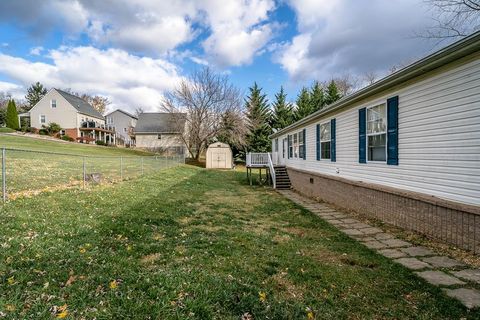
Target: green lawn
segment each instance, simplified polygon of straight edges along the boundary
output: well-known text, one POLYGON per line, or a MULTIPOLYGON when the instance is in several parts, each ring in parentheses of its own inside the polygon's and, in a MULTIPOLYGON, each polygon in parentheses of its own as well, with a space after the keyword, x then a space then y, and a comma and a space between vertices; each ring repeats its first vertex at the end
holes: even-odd
POLYGON ((479 318, 479 311, 469 312, 458 302, 445 296, 440 290, 415 277, 411 272, 355 242, 312 214, 290 202, 268 188, 247 186, 244 172, 211 171, 189 166, 179 166, 139 179, 110 186, 100 186, 88 191, 69 190, 20 199, 7 204, 0 213, 0 311, 8 318, 50 319, 56 316, 81 319, 239 319, 245 314, 245 319, 308 319, 309 315, 319 319, 396 319, 400 318, 441 319, 479 318))
POLYGON ((103 156, 120 156, 151 155, 151 153, 147 153, 142 151, 124 148, 108 147, 103 146, 87 145, 76 143, 66 143, 62 141, 52 141, 36 139, 29 137, 5 135, 0 135, 0 148, 4 147, 11 148, 29 150, 54 152, 80 155, 103 156))
POLYGON ((36 139, 28 137, 0 135, 0 147, 25 150, 30 151, 6 150, 6 168, 8 198, 12 199, 20 196, 29 195, 45 189, 61 189, 67 187, 83 187, 83 168, 85 163, 85 170, 87 175, 94 174, 101 174, 101 181, 107 183, 116 182, 123 179, 130 179, 138 177, 143 173, 153 172, 161 168, 169 167, 184 159, 176 159, 152 156, 152 154, 136 150, 121 148, 85 145, 77 143, 66 143, 36 139))

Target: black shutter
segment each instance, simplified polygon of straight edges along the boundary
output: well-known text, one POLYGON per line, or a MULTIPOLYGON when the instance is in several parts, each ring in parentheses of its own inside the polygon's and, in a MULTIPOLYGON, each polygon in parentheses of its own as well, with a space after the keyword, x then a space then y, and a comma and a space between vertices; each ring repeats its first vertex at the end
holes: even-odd
POLYGON ((320 126, 318 123, 316 126, 316 160, 319 161, 320 159, 320 126))
POLYGON ((387 99, 387 165, 398 165, 398 100, 398 96, 387 99))
POLYGON ((336 162, 336 119, 331 119, 331 145, 330 143, 331 149, 331 160, 332 162, 336 162))
POLYGON ((302 131, 303 137, 303 160, 306 160, 306 149, 307 151, 306 146, 306 129, 303 129, 303 133, 302 131))
POLYGON ((366 163, 366 112, 366 108, 361 108, 363 109, 359 109, 359 163, 366 163))

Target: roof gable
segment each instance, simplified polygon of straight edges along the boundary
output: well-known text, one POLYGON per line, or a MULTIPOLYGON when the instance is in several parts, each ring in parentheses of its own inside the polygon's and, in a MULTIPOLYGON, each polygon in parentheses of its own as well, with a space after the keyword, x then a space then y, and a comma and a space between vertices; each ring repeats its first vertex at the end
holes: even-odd
POLYGON ((77 96, 73 95, 61 90, 57 89, 55 89, 62 97, 80 113, 83 114, 97 118, 102 119, 104 118, 102 114, 101 114, 96 110, 87 102, 81 98, 77 96))
POLYGON ((125 111, 121 109, 117 109, 113 111, 106 114, 105 113, 105 117, 108 116, 112 115, 113 113, 118 112, 123 114, 131 118, 138 120, 138 117, 125 111))

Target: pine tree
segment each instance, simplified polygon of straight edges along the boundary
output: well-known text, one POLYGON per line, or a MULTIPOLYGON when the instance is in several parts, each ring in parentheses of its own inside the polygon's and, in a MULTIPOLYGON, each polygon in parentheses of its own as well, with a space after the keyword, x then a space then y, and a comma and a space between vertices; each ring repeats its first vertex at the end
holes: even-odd
POLYGON ((27 90, 27 94, 25 97, 29 104, 29 109, 30 109, 47 94, 47 90, 40 82, 36 82, 36 83, 31 85, 27 90))
POLYGON ((249 96, 245 100, 246 116, 248 121, 249 131, 246 138, 247 151, 252 152, 269 152, 271 148, 271 143, 269 136, 272 132, 271 128, 269 124, 270 120, 270 112, 266 95, 261 92, 262 89, 258 87, 257 83, 253 83, 255 84, 249 88, 250 92, 249 96))
POLYGON ((338 89, 336 84, 334 80, 331 80, 329 84, 326 89, 325 100, 325 104, 328 105, 332 104, 333 103, 341 98, 341 96, 338 89))
POLYGON ((18 115, 15 103, 13 99, 9 101, 7 109, 6 118, 6 126, 12 129, 16 130, 20 129, 18 115))
POLYGON ((275 96, 275 101, 273 104, 273 112, 271 122, 271 127, 278 130, 282 129, 293 123, 294 119, 293 108, 291 104, 286 101, 286 97, 287 95, 284 91, 283 87, 281 87, 279 92, 275 96))
POLYGON ((322 85, 317 81, 315 81, 311 89, 311 95, 310 99, 312 106, 315 112, 316 111, 322 109, 325 105, 325 98, 324 89, 322 85))
POLYGON ((295 121, 297 121, 309 115, 315 111, 312 105, 311 100, 311 96, 307 88, 303 87, 300 93, 297 98, 296 104, 296 108, 294 112, 295 121))

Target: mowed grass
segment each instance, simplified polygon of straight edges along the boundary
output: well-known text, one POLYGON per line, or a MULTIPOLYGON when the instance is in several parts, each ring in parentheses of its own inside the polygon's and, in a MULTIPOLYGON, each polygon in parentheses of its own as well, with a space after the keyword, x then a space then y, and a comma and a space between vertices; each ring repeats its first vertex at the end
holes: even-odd
POLYGON ((89 191, 66 191, 42 194, 36 197, 20 199, 6 205, 0 212, 0 310, 7 318, 50 319, 57 316, 75 319, 230 319, 319 319, 452 319, 480 317, 478 310, 469 312, 458 302, 445 296, 442 291, 420 280, 409 271, 353 241, 314 215, 290 202, 269 188, 248 186, 244 173, 207 170, 189 166, 180 166, 126 183, 97 187, 89 191))
POLYGON ((83 171, 84 163, 87 176, 91 174, 101 174, 103 182, 114 182, 124 179, 130 179, 138 177, 143 173, 151 172, 174 165, 179 159, 159 157, 154 157, 149 153, 138 150, 115 147, 107 147, 42 140, 29 137, 0 135, 0 147, 12 148, 16 150, 6 150, 6 162, 7 190, 9 198, 13 198, 47 189, 59 189, 67 187, 76 187, 83 186, 83 171), (16 149, 27 150, 20 151, 16 149))

